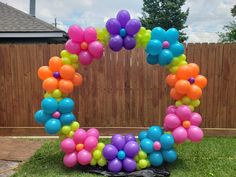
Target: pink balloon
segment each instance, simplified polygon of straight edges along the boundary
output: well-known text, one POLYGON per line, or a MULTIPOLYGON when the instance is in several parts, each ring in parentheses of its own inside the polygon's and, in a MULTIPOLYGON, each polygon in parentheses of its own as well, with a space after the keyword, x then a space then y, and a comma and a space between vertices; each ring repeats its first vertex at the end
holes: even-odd
POLYGON ((87 134, 85 130, 80 128, 79 129, 78 128, 74 134, 74 135, 73 139, 76 144, 84 143, 85 139, 87 138, 87 134))
POLYGON ((174 129, 181 125, 181 122, 179 118, 174 114, 170 114, 166 115, 166 116, 164 120, 164 122, 167 128, 170 129, 174 129))
POLYGON ((61 143, 60 146, 63 152, 68 153, 66 154, 74 152, 75 150, 76 145, 75 144, 73 140, 74 139, 68 138, 64 139, 61 143))
POLYGON ((84 65, 88 65, 92 63, 92 56, 88 53, 90 52, 85 51, 81 51, 79 55, 79 59, 80 63, 84 65))
POLYGON ((176 106, 172 105, 168 107, 166 111, 166 114, 175 114, 176 108, 176 106))
POLYGON ((70 39, 66 42, 65 46, 66 50, 71 53, 74 54, 75 54, 79 53, 80 49, 80 48, 79 44, 78 44, 74 42, 70 39))
POLYGON ((87 133, 88 136, 93 136, 97 138, 98 140, 99 136, 99 132, 96 128, 92 128, 88 130, 87 133))
POLYGON ((77 163, 77 156, 76 152, 72 152, 74 153, 67 154, 64 156, 63 161, 63 162, 66 167, 70 167, 70 168, 75 166, 77 163))
POLYGON ((195 112, 194 111, 191 115, 190 119, 191 125, 200 126, 201 122, 202 122, 202 118, 200 114, 195 112))
POLYGON ((190 127, 187 131, 188 131, 188 138, 193 142, 200 142, 202 139, 204 135, 202 130, 200 130, 202 129, 196 126, 193 125, 191 126, 190 127))
POLYGON ((69 27, 68 31, 69 39, 70 37, 73 41, 78 42, 82 42, 84 37, 83 36, 84 34, 83 29, 76 25, 73 25, 69 27))
POLYGON ((165 131, 170 131, 170 127, 169 129, 165 122, 164 121, 164 125, 163 126, 165 131))
POLYGON ((79 164, 84 165, 85 165, 89 164, 92 159, 92 157, 91 153, 86 150, 82 149, 84 150, 80 150, 82 151, 78 152, 77 156, 77 159, 79 163, 79 164))
POLYGON ((85 29, 84 34, 84 38, 87 43, 90 43, 97 40, 97 36, 96 29, 92 27, 89 27, 85 29))
POLYGON ((88 50, 93 57, 97 59, 100 59, 103 55, 103 46, 100 42, 96 41, 92 42, 89 44, 88 50))
POLYGON ((187 136, 187 131, 181 126, 179 127, 173 130, 175 131, 172 132, 173 138, 174 136, 175 143, 179 144, 184 142, 187 138, 188 134, 187 136))
POLYGON ((182 121, 189 120, 191 116, 192 113, 189 107, 185 105, 183 105, 179 106, 176 110, 176 114, 181 120, 182 121))
POLYGON ((84 144, 84 149, 89 150, 87 151, 91 151, 95 149, 98 143, 98 139, 94 136, 88 136, 85 141, 84 144))

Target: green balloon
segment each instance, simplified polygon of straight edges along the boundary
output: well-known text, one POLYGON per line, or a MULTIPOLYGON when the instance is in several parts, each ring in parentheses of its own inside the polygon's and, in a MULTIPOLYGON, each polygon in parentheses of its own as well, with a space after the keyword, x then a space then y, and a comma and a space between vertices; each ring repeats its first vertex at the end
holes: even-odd
POLYGON ((66 58, 70 56, 70 53, 66 50, 62 50, 60 54, 62 58, 63 57, 67 57, 66 58))
POLYGON ((178 108, 180 106, 183 105, 181 101, 179 100, 180 101, 176 101, 175 104, 178 108))
POLYGON ((191 103, 192 106, 197 107, 200 105, 200 100, 198 98, 197 100, 193 100, 191 103))
POLYGON ((69 134, 71 130, 70 126, 66 125, 62 127, 61 131, 64 135, 68 135, 69 134))
POLYGON ((49 98, 53 97, 51 93, 46 92, 44 95, 44 98, 49 98))
POLYGON ((137 154, 134 158, 134 159, 137 163, 139 160, 139 156, 137 154))
POLYGON ((188 97, 186 96, 182 98, 182 102, 183 104, 188 105, 191 103, 191 99, 188 97))
POLYGON ((61 98, 62 94, 62 93, 59 89, 55 89, 52 93, 52 96, 55 98, 61 98))
POLYGON ((107 162, 105 158, 103 157, 101 157, 98 161, 98 165, 102 167, 103 166, 105 166, 107 162))
POLYGON ((146 159, 147 157, 147 155, 144 151, 140 150, 138 154, 139 159, 146 159))
POLYGON ((97 145, 97 149, 101 151, 102 151, 105 146, 105 144, 101 142, 100 141, 97 145))
POLYGON ((102 152, 99 150, 95 150, 93 153, 93 157, 95 160, 99 160, 102 156, 102 152))
POLYGON ((69 57, 63 57, 62 59, 62 63, 65 65, 71 65, 71 59, 70 61, 69 57))
POLYGON ((75 121, 73 122, 72 122, 70 126, 71 130, 76 131, 80 126, 79 122, 75 121))
POLYGON ((147 160, 143 159, 141 159, 140 161, 139 159, 138 166, 142 169, 146 168, 148 164, 147 160))
POLYGON ((78 62, 78 56, 75 54, 71 54, 70 57, 69 57, 71 62, 74 63, 78 62))
POLYGON ((91 161, 90 160, 90 165, 94 166, 98 163, 97 162, 93 157, 91 161))

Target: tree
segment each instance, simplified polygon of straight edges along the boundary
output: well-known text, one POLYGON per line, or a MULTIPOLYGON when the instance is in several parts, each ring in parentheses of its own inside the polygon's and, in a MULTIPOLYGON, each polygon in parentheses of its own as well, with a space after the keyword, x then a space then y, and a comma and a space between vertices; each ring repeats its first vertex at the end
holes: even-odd
POLYGON ((231 22, 230 23, 229 25, 225 25, 223 28, 224 32, 222 32, 218 33, 219 37, 219 42, 224 42, 222 43, 229 42, 236 42, 236 5, 233 5, 235 6, 231 9, 231 13, 232 15, 235 19, 231 22))
POLYGON ((182 32, 181 30, 187 27, 185 24, 187 17, 189 13, 189 9, 187 9, 184 13, 181 9, 181 8, 184 4, 186 0, 143 0, 142 16, 140 19, 141 21, 143 26, 149 29, 153 29, 155 27, 159 26, 165 29, 166 30, 173 27, 179 30, 180 32, 180 41, 184 42, 187 38, 186 33, 182 32))

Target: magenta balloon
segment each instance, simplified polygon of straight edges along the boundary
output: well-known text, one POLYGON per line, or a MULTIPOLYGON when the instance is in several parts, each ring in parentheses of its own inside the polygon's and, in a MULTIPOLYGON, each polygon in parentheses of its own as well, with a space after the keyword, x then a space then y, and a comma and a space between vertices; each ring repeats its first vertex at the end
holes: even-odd
POLYGON ((70 39, 66 42, 65 47, 65 49, 72 54, 77 54, 78 52, 79 54, 80 48, 79 44, 74 42, 70 39))
POLYGON ((92 128, 88 130, 87 133, 88 136, 93 136, 97 138, 98 140, 99 138, 99 132, 96 128, 92 128))
POLYGON ((72 152, 74 153, 67 154, 64 156, 63 161, 63 162, 65 166, 70 168, 74 167, 77 163, 77 156, 76 152, 72 152))
POLYGON ((79 151, 77 155, 77 159, 79 163, 79 164, 84 165, 88 165, 92 159, 92 157, 91 153, 86 150, 82 149, 84 150, 79 151))
POLYGON ((114 159, 108 163, 108 170, 115 173, 120 172, 122 168, 122 162, 116 158, 114 159))
POLYGON ((96 137, 92 136, 88 136, 85 141, 84 143, 84 147, 87 151, 91 151, 95 149, 98 143, 98 139, 96 137))
POLYGON ((68 138, 67 138, 63 140, 60 145, 62 151, 66 153, 66 154, 74 152, 75 150, 76 145, 75 144, 73 140, 74 139, 68 138))
POLYGON ((175 142, 175 143, 179 144, 182 143, 187 139, 188 135, 186 129, 181 126, 173 130, 172 134, 174 138, 175 142))
POLYGON ((172 105, 168 107, 166 111, 166 114, 175 114, 176 108, 176 106, 172 105))
POLYGON ((85 139, 87 138, 87 134, 85 130, 80 128, 79 129, 78 128, 74 134, 73 139, 76 144, 83 143, 84 143, 85 139))
POLYGON ((164 120, 165 125, 167 128, 172 130, 176 128, 181 125, 181 122, 179 118, 174 114, 170 114, 166 115, 166 116, 164 120))
POLYGON ((121 27, 120 23, 117 19, 113 18, 110 18, 106 23, 106 28, 109 33, 113 35, 115 35, 119 34, 121 27))
POLYGON ((120 51, 122 49, 123 45, 123 39, 120 37, 122 36, 116 35, 112 37, 111 38, 109 41, 109 47, 114 51, 120 51))
POLYGON ((89 45, 88 50, 93 57, 97 59, 101 58, 103 55, 103 45, 99 42, 97 41, 93 41, 95 42, 91 42, 89 45))
POLYGON ((182 120, 180 121, 190 120, 190 119, 192 112, 189 107, 185 105, 183 105, 179 106, 176 110, 176 115, 182 120))
POLYGON ((126 143, 130 141, 136 141, 135 136, 132 134, 127 134, 126 133, 125 138, 126 143))
POLYGON ((113 135, 111 140, 111 144, 115 146, 118 150, 122 150, 123 149, 126 142, 125 141, 125 137, 124 136, 119 134, 114 134, 116 135, 113 135))
POLYGON ((132 36, 139 32, 139 31, 141 27, 141 22, 139 20, 135 19, 132 19, 128 21, 125 27, 127 34, 131 35, 132 36))
POLYGON ((79 55, 79 60, 82 65, 87 65, 91 64, 93 59, 92 58, 92 57, 89 52, 85 51, 81 51, 79 55))
POLYGON ((83 29, 76 25, 73 25, 69 27, 68 32, 69 38, 76 42, 82 42, 84 40, 83 33, 83 29))
POLYGON ((195 112, 194 112, 191 114, 190 123, 191 121, 191 125, 200 126, 201 122, 202 122, 202 118, 200 114, 195 112))
POLYGON ((123 167, 125 171, 130 172, 135 171, 136 167, 136 163, 135 160, 127 157, 127 158, 124 159, 122 163, 123 163, 123 167))
POLYGON ((103 156, 108 160, 114 160, 112 159, 116 158, 118 151, 116 147, 110 144, 107 144, 104 148, 102 154, 103 152, 103 156))
POLYGON ((89 27, 85 29, 84 34, 84 38, 87 43, 90 43, 97 40, 97 36, 96 29, 92 27, 89 27))
POLYGON ((135 141, 129 141, 129 142, 125 144, 124 149, 125 152, 127 157, 128 157, 132 158, 138 154, 139 150, 139 146, 137 142, 135 141))
POLYGON ((117 15, 116 17, 117 19, 120 23, 122 28, 126 28, 125 27, 127 23, 130 19, 130 15, 128 11, 126 10, 120 10, 117 15))
POLYGON ((134 48, 135 48, 136 44, 136 42, 135 38, 128 35, 128 36, 125 37, 123 42, 124 44, 124 48, 128 50, 130 50, 134 48))
POLYGON ((192 125, 192 127, 191 125, 187 131, 188 133, 188 138, 193 142, 200 142, 202 139, 204 135, 203 132, 199 127, 192 125))

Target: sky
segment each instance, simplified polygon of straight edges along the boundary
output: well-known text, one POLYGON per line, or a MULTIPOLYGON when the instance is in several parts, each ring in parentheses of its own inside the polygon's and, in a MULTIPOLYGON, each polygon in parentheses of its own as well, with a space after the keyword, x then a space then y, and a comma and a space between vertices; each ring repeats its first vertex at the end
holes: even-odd
MULTIPOLYGON (((57 27, 66 31, 70 25, 75 24, 85 27, 92 26, 101 28, 105 26, 106 20, 112 17, 115 17, 117 12, 122 9, 127 9, 130 13, 133 18, 136 18, 141 16, 143 1, 141 0, 36 0, 36 17, 45 21, 53 25, 55 18, 57 18, 57 27)), ((183 11, 190 7, 189 15, 185 24, 189 26, 184 30, 187 34, 189 38, 188 38, 187 42, 218 42, 218 37, 217 32, 222 31, 223 26, 229 23, 234 19, 231 15, 230 10, 236 3, 236 0, 186 0, 186 4, 182 7, 183 11)), ((12 6, 24 12, 29 13, 29 0, 0 0, 2 2, 12 6)))

